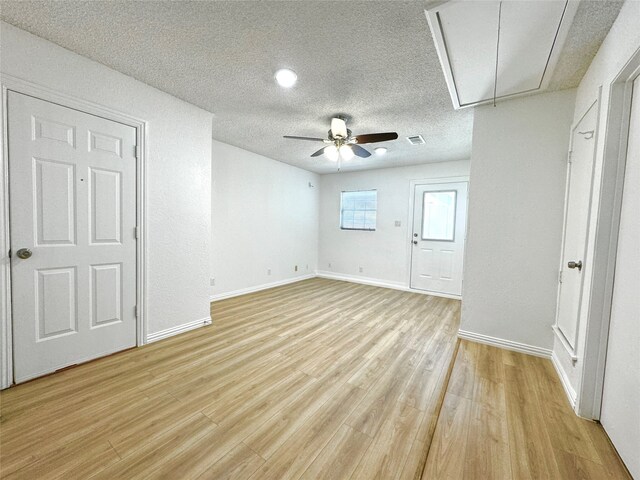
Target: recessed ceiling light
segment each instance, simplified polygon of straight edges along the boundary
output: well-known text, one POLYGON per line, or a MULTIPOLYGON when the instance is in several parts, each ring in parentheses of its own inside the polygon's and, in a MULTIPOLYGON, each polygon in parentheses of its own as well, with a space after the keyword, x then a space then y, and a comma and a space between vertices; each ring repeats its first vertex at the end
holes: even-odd
POLYGON ((381 155, 382 155, 386 154, 387 150, 387 148, 383 147, 376 147, 375 150, 376 154, 381 155))
POLYGON ((275 74, 275 78, 278 84, 282 87, 286 88, 290 88, 294 86, 297 80, 297 76, 295 72, 289 69, 279 69, 275 74))

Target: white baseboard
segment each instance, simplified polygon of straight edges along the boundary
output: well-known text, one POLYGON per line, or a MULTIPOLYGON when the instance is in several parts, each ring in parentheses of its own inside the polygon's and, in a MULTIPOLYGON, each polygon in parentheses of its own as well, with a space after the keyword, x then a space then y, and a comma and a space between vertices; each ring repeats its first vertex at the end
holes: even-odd
POLYGON ((246 294, 268 289, 301 281, 317 277, 315 273, 314 274, 310 274, 273 282, 227 292, 210 296, 210 301, 213 302, 246 294))
POLYGON ((387 288, 406 291, 409 291, 408 287, 404 284, 391 282, 367 277, 345 274, 339 274, 327 271, 317 271, 317 277, 324 278, 362 284, 387 288))
POLYGON ((345 281, 355 283, 399 290, 408 292, 454 299, 458 299, 462 298, 459 296, 436 292, 412 289, 405 284, 399 283, 389 282, 382 280, 367 277, 345 274, 338 274, 326 271, 317 271, 317 277, 335 280, 345 281))
POLYGON ((552 354, 552 350, 517 342, 472 332, 463 330, 459 330, 458 335, 459 338, 489 345, 518 352, 546 358, 551 358, 552 354))
POLYGON ((153 333, 149 333, 147 336, 147 343, 151 343, 167 338, 192 330, 203 326, 211 324, 212 322, 210 317, 205 317, 205 318, 193 321, 153 333))
POLYGON ((569 379, 561 365, 555 351, 553 351, 551 357, 552 362, 560 380, 571 406, 575 409, 577 397, 577 395, 575 391, 571 385, 569 379))

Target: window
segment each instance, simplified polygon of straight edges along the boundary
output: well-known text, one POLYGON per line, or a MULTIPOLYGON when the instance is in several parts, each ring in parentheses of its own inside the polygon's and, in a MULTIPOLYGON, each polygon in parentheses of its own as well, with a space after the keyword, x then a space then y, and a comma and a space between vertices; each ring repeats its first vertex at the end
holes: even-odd
POLYGON ((423 199, 423 213, 422 236, 422 240, 447 241, 454 241, 455 235, 456 199, 456 190, 448 191, 425 192, 423 199))
POLYGON ((377 190, 368 190, 366 191, 343 191, 341 194, 341 203, 340 228, 346 230, 360 230, 375 231, 376 227, 377 205, 377 190))

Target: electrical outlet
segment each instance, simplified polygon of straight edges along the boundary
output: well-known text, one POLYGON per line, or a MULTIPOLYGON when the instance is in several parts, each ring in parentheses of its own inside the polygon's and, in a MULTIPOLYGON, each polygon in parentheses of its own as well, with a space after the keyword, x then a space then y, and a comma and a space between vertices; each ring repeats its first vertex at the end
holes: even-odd
POLYGON ((296 273, 298 271, 298 267, 299 266, 295 265, 294 270, 296 273))
POLYGON ((359 272, 362 273, 363 273, 363 267, 359 267, 359 272))
POLYGON ((269 275, 270 277, 271 273, 271 269, 267 269, 267 275, 269 275))
POLYGON ((331 263, 328 263, 328 268, 332 268, 332 267, 331 263))
POLYGON ((395 222, 395 227, 400 227, 401 225, 401 221, 397 220, 395 222))
POLYGON ((215 286, 215 278, 211 277, 213 278, 210 278, 210 286, 215 286))
POLYGON ((309 267, 307 263, 306 268, 307 271, 309 267))

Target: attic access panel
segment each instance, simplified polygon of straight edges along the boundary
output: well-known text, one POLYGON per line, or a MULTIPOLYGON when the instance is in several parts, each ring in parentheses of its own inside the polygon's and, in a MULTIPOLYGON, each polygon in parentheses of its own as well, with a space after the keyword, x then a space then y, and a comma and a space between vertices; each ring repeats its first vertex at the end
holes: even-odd
POLYGON ((498 99, 544 90, 548 84, 577 8, 577 1, 567 0, 539 1, 535 0, 515 1, 458 1, 454 0, 425 11, 453 103, 455 109, 491 102, 494 96, 498 99))

